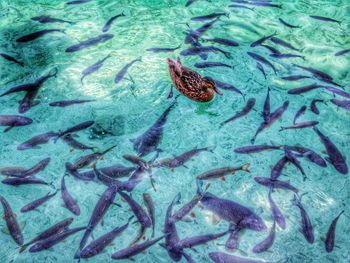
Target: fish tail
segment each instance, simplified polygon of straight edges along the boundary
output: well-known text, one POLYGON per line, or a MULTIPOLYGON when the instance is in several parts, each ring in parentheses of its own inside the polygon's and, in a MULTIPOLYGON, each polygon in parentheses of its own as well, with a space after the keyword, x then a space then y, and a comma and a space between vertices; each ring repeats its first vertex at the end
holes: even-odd
POLYGON ((279 130, 279 132, 283 131, 287 128, 282 126, 281 126, 279 130))
POLYGON ((203 186, 203 181, 199 179, 196 179, 197 188, 197 192, 199 195, 203 195, 204 192, 202 188, 203 186))
POLYGON ((242 167, 242 171, 246 171, 246 172, 250 173, 249 166, 250 168, 250 164, 248 163, 244 164, 242 167))
POLYGON ((20 253, 24 252, 29 245, 30 244, 25 244, 21 246, 19 250, 19 254, 20 253))

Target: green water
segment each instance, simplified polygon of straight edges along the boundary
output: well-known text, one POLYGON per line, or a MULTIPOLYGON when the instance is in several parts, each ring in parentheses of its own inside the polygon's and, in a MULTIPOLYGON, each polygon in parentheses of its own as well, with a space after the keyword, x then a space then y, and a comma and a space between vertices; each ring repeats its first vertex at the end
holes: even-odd
MULTIPOLYGON (((148 180, 144 180, 131 194, 140 203, 144 192, 152 194, 156 208, 156 236, 162 235, 165 212, 172 199, 180 191, 182 195, 182 204, 190 200, 196 192, 195 175, 213 168, 250 163, 251 173, 241 173, 211 182, 210 191, 218 196, 234 200, 251 208, 263 218, 269 228, 273 224, 267 197, 268 189, 255 183, 254 176, 269 176, 271 168, 281 157, 281 151, 270 151, 248 155, 238 155, 233 150, 238 147, 249 145, 251 139, 262 120, 260 113, 266 96, 267 86, 271 88, 271 106, 273 110, 289 99, 290 106, 281 119, 258 136, 256 144, 275 144, 300 145, 311 148, 325 157, 324 147, 312 129, 279 131, 280 126, 290 125, 297 110, 303 105, 309 105, 313 98, 324 99, 328 104, 318 104, 320 115, 307 111, 301 120, 318 120, 320 128, 349 160, 350 139, 349 112, 330 103, 331 94, 320 90, 300 96, 287 95, 289 89, 314 83, 308 79, 293 83, 281 80, 282 76, 304 73, 294 67, 293 63, 313 67, 328 73, 349 92, 350 88, 350 55, 335 57, 334 52, 350 47, 350 5, 347 0, 327 1, 279 1, 284 8, 255 7, 254 11, 228 8, 230 1, 197 1, 187 8, 183 0, 125 0, 117 1, 97 0, 84 4, 67 6, 64 1, 44 0, 38 1, 0 0, 0 51, 12 55, 25 63, 24 68, 0 58, 0 73, 1 93, 14 86, 32 81, 53 68, 59 69, 57 77, 48 80, 40 90, 36 100, 41 102, 23 115, 33 119, 33 125, 15 128, 6 133, 0 133, 0 167, 19 166, 29 167, 47 157, 52 157, 49 166, 37 176, 59 188, 66 162, 72 162, 89 151, 72 150, 61 140, 44 145, 39 149, 17 151, 16 146, 35 135, 52 130, 58 131, 88 120, 93 120, 109 132, 107 136, 97 138, 91 130, 80 132, 78 140, 102 150, 113 145, 118 146, 98 162, 98 167, 120 164, 131 165, 122 158, 122 154, 135 154, 130 139, 137 137, 150 127, 172 100, 166 100, 171 82, 165 58, 176 58, 186 45, 172 53, 151 53, 144 50, 153 47, 174 47, 183 43, 188 22, 193 29, 199 27, 203 22, 190 22, 191 17, 222 11, 231 13, 230 18, 222 17, 204 37, 220 37, 233 39, 239 43, 239 47, 219 47, 232 53, 231 61, 219 53, 209 55, 208 61, 219 61, 232 65, 235 69, 223 68, 199 69, 200 73, 234 85, 242 91, 247 98, 256 98, 255 110, 245 117, 219 129, 219 124, 246 105, 244 99, 234 92, 223 90, 223 96, 216 96, 212 102, 204 104, 194 102, 183 96, 178 98, 178 103, 169 116, 159 148, 163 150, 159 158, 168 158, 194 148, 209 146, 214 148, 214 153, 206 152, 195 157, 186 166, 171 171, 167 169, 153 169, 158 192, 154 192, 148 180), (285 60, 271 59, 264 48, 255 48, 254 52, 269 58, 278 70, 276 75, 266 66, 267 81, 256 68, 256 63, 245 53, 252 50, 248 45, 261 37, 276 32, 280 38, 302 49, 305 61, 298 58, 285 60), (73 53, 64 52, 67 47, 100 34, 106 20, 122 11, 127 15, 116 20, 109 32, 115 35, 111 41, 73 53), (29 43, 15 43, 17 38, 35 31, 49 28, 64 29, 64 33, 52 33, 29 43), (79 81, 83 70, 108 54, 112 54, 100 70, 85 78, 83 86, 79 81), (63 108, 49 107, 50 102, 65 99, 95 99, 95 102, 63 108), (29 20, 32 16, 45 15, 76 22, 75 24, 42 24, 29 20), (116 74, 125 64, 141 56, 142 62, 133 64, 126 75, 134 81, 125 79, 116 85, 113 81, 116 74), (309 19, 309 15, 327 16, 342 21, 341 25, 309 19), (277 22, 280 17, 292 24, 301 25, 301 28, 290 29, 277 22)), ((315 242, 310 246, 298 230, 300 226, 300 213, 289 201, 294 197, 291 192, 277 190, 273 197, 286 217, 287 227, 284 231, 277 227, 275 243, 269 251, 258 255, 251 252, 252 247, 266 237, 267 232, 243 231, 236 255, 273 261, 288 258, 290 262, 349 262, 350 233, 349 214, 349 175, 341 175, 330 165, 324 169, 302 159, 302 164, 309 179, 304 182, 294 166, 289 165, 283 172, 282 180, 288 180, 303 193, 307 193, 302 200, 314 226, 315 242), (336 245, 332 253, 326 253, 322 239, 331 222, 342 209, 346 211, 337 224, 336 245)), ((53 190, 50 186, 30 185, 16 187, 0 184, 0 194, 8 200, 23 228, 24 240, 28 241, 53 224, 73 214, 63 207, 60 193, 35 211, 20 213, 21 207, 53 190)), ((83 233, 72 236, 49 250, 40 253, 18 252, 18 247, 6 231, 6 223, 0 220, 0 262, 71 262, 83 233)), ((99 196, 106 189, 103 184, 92 182, 86 183, 67 176, 66 184, 81 208, 81 215, 74 218, 73 226, 86 225, 99 196)), ((213 226, 210 214, 195 207, 196 218, 189 222, 181 222, 176 225, 181 238, 226 230, 228 225, 224 220, 213 226)), ((125 202, 117 195, 116 200, 122 207, 111 206, 104 218, 104 224, 99 224, 93 232, 95 238, 126 222, 132 214, 125 202)), ((110 255, 129 244, 137 234, 137 224, 131 226, 102 253, 87 261, 92 262, 111 262, 110 255)), ((196 252, 188 250, 196 262, 210 262, 207 253, 224 249, 225 237, 196 248, 196 252)), ((165 250, 157 244, 134 258, 136 262, 172 262, 165 250)), ((18 114, 18 103, 23 99, 23 93, 0 97, 0 114, 18 114)), ((200 57, 182 57, 182 63, 192 69, 200 57)))

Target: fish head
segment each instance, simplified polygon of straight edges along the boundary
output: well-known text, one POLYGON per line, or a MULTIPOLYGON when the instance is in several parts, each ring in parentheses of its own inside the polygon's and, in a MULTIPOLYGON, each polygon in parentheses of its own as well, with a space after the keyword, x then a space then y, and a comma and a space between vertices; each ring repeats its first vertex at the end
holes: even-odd
POLYGON ((251 229, 257 231, 263 231, 267 229, 267 227, 262 219, 258 216, 254 214, 252 214, 246 217, 242 220, 239 223, 240 226, 251 229))

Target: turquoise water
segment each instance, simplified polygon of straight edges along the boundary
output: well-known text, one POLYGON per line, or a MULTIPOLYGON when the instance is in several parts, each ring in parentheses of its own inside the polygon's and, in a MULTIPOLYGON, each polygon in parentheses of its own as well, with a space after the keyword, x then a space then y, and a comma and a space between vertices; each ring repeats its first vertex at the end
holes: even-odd
MULTIPOLYGON (((94 1, 79 5, 67 5, 62 1, 45 0, 39 1, 16 1, 0 0, 0 52, 9 54, 24 62, 25 68, 0 58, 0 73, 1 93, 14 86, 33 81, 53 68, 58 68, 58 75, 44 83, 36 99, 39 103, 23 115, 33 119, 32 125, 15 128, 6 133, 0 133, 1 167, 19 166, 30 167, 46 157, 52 158, 49 166, 37 176, 53 184, 54 188, 59 189, 66 162, 72 162, 91 151, 73 150, 61 140, 43 145, 39 148, 19 152, 16 148, 19 144, 40 133, 62 130, 87 120, 95 121, 95 128, 78 132, 80 142, 94 146, 101 151, 113 145, 118 145, 96 164, 98 168, 117 164, 130 165, 121 155, 135 153, 130 139, 137 137, 150 127, 172 101, 167 99, 171 82, 165 58, 176 58, 187 45, 183 44, 188 22, 191 28, 197 28, 206 22, 192 22, 190 18, 215 12, 231 12, 230 17, 223 17, 205 34, 204 38, 222 37, 238 41, 239 47, 217 46, 232 54, 231 60, 219 53, 210 53, 207 61, 220 61, 235 67, 198 69, 199 73, 236 86, 249 98, 256 98, 254 110, 245 117, 220 128, 220 123, 242 109, 246 102, 240 95, 226 90, 209 103, 201 104, 180 96, 177 104, 169 116, 159 148, 163 150, 158 159, 169 158, 197 147, 213 147, 213 153, 203 152, 181 167, 174 169, 152 169, 158 192, 153 191, 148 179, 143 180, 132 192, 133 198, 141 203, 144 191, 150 193, 155 202, 156 214, 156 236, 162 235, 165 212, 171 201, 179 191, 182 195, 181 204, 191 200, 196 191, 195 177, 202 172, 215 168, 250 163, 251 172, 228 175, 224 181, 218 179, 211 181, 210 191, 218 196, 236 201, 254 210, 270 228, 273 223, 267 197, 268 189, 254 182, 254 176, 269 176, 271 168, 281 157, 281 151, 270 151, 247 155, 234 154, 234 148, 251 145, 250 141, 262 120, 260 115, 266 95, 267 87, 271 87, 271 109, 276 109, 286 100, 290 101, 289 107, 280 120, 259 135, 255 144, 298 145, 310 148, 326 158, 325 147, 312 129, 279 131, 280 126, 290 126, 297 110, 303 105, 309 106, 313 99, 323 99, 327 104, 317 104, 321 114, 317 115, 308 110, 301 120, 317 120, 319 129, 329 137, 349 161, 350 139, 349 112, 332 104, 329 100, 334 97, 328 92, 318 90, 300 95, 288 95, 289 89, 311 84, 319 81, 306 79, 295 82, 282 81, 281 77, 305 72, 294 67, 292 63, 316 68, 329 74, 350 93, 350 54, 335 57, 333 53, 350 47, 350 4, 347 0, 329 1, 279 1, 284 8, 255 7, 251 10, 227 8, 231 1, 196 1, 187 8, 182 0, 152 0, 94 1), (249 45, 260 37, 275 32, 281 38, 301 49, 306 61, 299 58, 280 60, 270 58, 266 49, 259 47, 253 49, 249 45), (66 48, 79 42, 98 35, 107 20, 123 11, 125 15, 114 22, 109 32, 115 36, 112 40, 74 53, 65 53, 66 48), (271 60, 277 69, 277 76, 266 66, 267 80, 256 68, 256 62, 247 55, 246 51, 253 51, 271 60), (43 29, 63 29, 64 33, 52 33, 29 43, 16 43, 16 38, 43 29), (50 107, 48 103, 65 99, 94 99, 94 102, 62 108, 50 107), (112 55, 97 72, 85 78, 83 86, 80 81, 82 70, 108 55, 112 55), (41 24, 29 19, 39 15, 46 15, 75 22, 74 24, 41 24), (127 78, 116 84, 112 81, 122 66, 141 56, 142 60, 129 68, 127 78), (175 47, 182 44, 181 48, 171 53, 151 53, 144 50, 154 47, 175 47), (340 20, 342 24, 311 20, 309 15, 325 16, 340 20), (302 26, 295 29, 286 28, 277 21, 280 17, 292 24, 302 26), (107 131, 105 136, 96 136, 97 125, 107 131)), ((308 178, 305 183, 296 168, 290 164, 283 172, 282 180, 288 180, 303 193, 307 193, 302 200, 314 226, 315 242, 310 246, 298 230, 300 226, 300 211, 290 203, 293 196, 291 191, 277 190, 273 198, 286 217, 287 227, 284 231, 277 227, 275 244, 267 252, 257 255, 250 250, 269 233, 247 230, 241 235, 239 249, 234 254, 273 262, 288 258, 289 262, 349 262, 350 233, 349 214, 349 175, 342 175, 330 165, 324 169, 302 159, 300 160, 308 178), (346 213, 337 221, 336 244, 333 253, 326 253, 321 239, 326 233, 331 222, 342 209, 346 213)), ((64 208, 60 193, 33 212, 21 213, 20 209, 26 204, 53 191, 51 186, 37 185, 11 186, 0 183, 0 194, 6 198, 16 214, 26 243, 40 232, 62 219, 73 216, 75 227, 87 225, 96 202, 106 188, 102 183, 81 181, 66 176, 67 187, 80 206, 81 216, 75 216, 64 208)), ((7 233, 5 221, 0 220, 1 262, 72 262, 83 233, 74 235, 50 249, 39 253, 19 252, 18 246, 7 233)), ((213 226, 209 212, 196 207, 192 221, 177 223, 177 229, 181 238, 202 234, 226 231, 228 224, 224 220, 213 226)), ((115 201, 123 207, 111 206, 92 234, 95 238, 126 222, 132 213, 118 194, 115 201)), ((136 236, 139 226, 135 224, 130 227, 99 255, 87 260, 91 262, 106 262, 114 252, 127 246, 136 236)), ((196 262, 210 262, 208 252, 224 251, 225 237, 188 251, 196 262)), ((136 262, 172 262, 165 250, 157 245, 134 257, 136 262)), ((0 97, 0 115, 18 114, 18 105, 24 96, 24 92, 0 97)), ((202 60, 197 56, 181 58, 185 66, 195 69, 193 65, 202 60)), ((275 46, 288 54, 289 50, 275 46)), ((150 239, 151 230, 145 234, 150 239)), ((144 158, 150 160, 153 154, 144 158)))

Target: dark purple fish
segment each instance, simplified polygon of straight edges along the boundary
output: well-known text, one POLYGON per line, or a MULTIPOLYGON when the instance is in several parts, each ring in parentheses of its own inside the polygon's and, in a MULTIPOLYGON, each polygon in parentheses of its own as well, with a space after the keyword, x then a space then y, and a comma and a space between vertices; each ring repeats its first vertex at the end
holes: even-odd
POLYGON ((250 47, 255 47, 262 44, 262 43, 266 41, 272 37, 276 35, 276 33, 266 36, 264 36, 261 38, 257 40, 250 45, 250 47))
POLYGON ((307 148, 295 146, 286 146, 291 150, 297 152, 303 155, 303 157, 305 157, 312 162, 322 167, 327 167, 327 165, 324 159, 319 155, 313 151, 307 148))
POLYGON ((39 31, 38 31, 21 37, 17 39, 16 38, 16 42, 22 42, 20 43, 32 41, 36 39, 46 35, 47 34, 55 32, 59 32, 64 33, 64 30, 58 29, 47 29, 39 31))
POLYGON ((83 70, 81 80, 82 85, 83 83, 83 81, 85 77, 92 74, 97 71, 102 67, 104 62, 109 58, 112 56, 108 55, 106 57, 98 61, 92 65, 83 70))
POLYGON ((265 79, 267 79, 266 74, 266 73, 262 64, 258 62, 257 62, 256 66, 258 70, 262 73, 265 79))
POLYGON ((328 74, 319 70, 309 67, 305 67, 294 64, 295 66, 299 68, 307 71, 313 74, 313 76, 320 80, 321 81, 332 84, 338 86, 340 85, 334 82, 332 77, 328 74))
POLYGON ((270 97, 270 93, 271 89, 269 87, 267 93, 264 103, 263 110, 261 113, 262 116, 265 122, 269 122, 269 119, 271 115, 270 97))
POLYGON ((283 230, 287 227, 286 226, 285 218, 281 211, 277 206, 271 196, 272 190, 270 189, 268 197, 269 202, 271 209, 272 215, 274 219, 274 220, 283 230))
POLYGON ((202 197, 203 196, 199 193, 197 193, 189 202, 185 204, 176 212, 174 212, 171 218, 174 222, 177 222, 183 219, 188 213, 192 211, 192 210, 199 202, 202 197))
POLYGON ((281 18, 279 18, 279 21, 284 25, 291 28, 300 28, 300 26, 296 26, 291 24, 287 22, 281 18))
POLYGON ((24 113, 28 111, 35 103, 34 104, 34 99, 35 99, 39 91, 39 89, 34 89, 36 90, 28 91, 26 94, 23 99, 20 103, 18 111, 20 112, 18 113, 24 113))
POLYGON ((92 126, 96 122, 92 121, 88 121, 80 123, 79 124, 67 129, 68 130, 62 131, 64 132, 59 132, 59 134, 58 138, 65 136, 67 134, 68 134, 80 131, 88 128, 92 126))
POLYGON ((160 150, 157 148, 162 138, 164 125, 166 122, 171 109, 175 106, 176 102, 175 100, 163 113, 151 127, 141 135, 135 139, 132 139, 131 142, 133 143, 133 147, 140 157, 142 157, 150 153, 150 152, 160 150))
POLYGON ((326 89, 326 90, 338 95, 339 95, 346 98, 350 99, 350 93, 347 92, 340 89, 335 88, 330 86, 322 86, 322 88, 326 89))
POLYGON ((343 174, 347 174, 348 172, 348 167, 345 160, 344 156, 342 154, 329 138, 330 137, 325 136, 320 130, 315 127, 314 126, 314 130, 317 134, 324 145, 326 149, 328 156, 326 159, 327 160, 332 164, 337 171, 343 174))
POLYGON ((285 157, 287 158, 288 162, 292 163, 301 173, 303 175, 303 179, 305 182, 306 178, 307 178, 303 168, 302 167, 299 160, 298 159, 299 156, 297 155, 292 151, 290 149, 288 146, 284 146, 285 157))
POLYGON ((317 107, 316 103, 322 102, 323 104, 324 102, 324 100, 316 99, 312 100, 312 101, 310 105, 310 110, 314 113, 318 115, 319 115, 320 112, 317 107))
POLYGON ((325 244, 325 248, 328 253, 332 252, 334 247, 335 239, 335 235, 336 225, 339 218, 344 212, 344 210, 339 213, 339 214, 332 222, 328 230, 326 237, 325 244))
POLYGON ((75 23, 70 21, 54 18, 53 18, 50 16, 43 15, 41 16, 32 17, 31 20, 36 21, 40 23, 64 23, 73 24, 75 23))
POLYGON ((95 37, 94 37, 71 46, 66 49, 65 52, 76 52, 94 45, 96 45, 100 43, 103 43, 113 38, 115 36, 112 34, 102 34, 95 37))
POLYGON ((269 188, 275 189, 276 188, 288 190, 298 193, 299 190, 290 184, 289 182, 277 180, 273 180, 269 178, 265 177, 254 177, 254 179, 256 182, 269 188))
POLYGON ((40 198, 31 202, 23 207, 22 207, 20 211, 23 212, 27 212, 35 209, 41 205, 46 202, 57 194, 57 190, 55 193, 51 194, 49 193, 43 197, 40 198))
POLYGON ((265 263, 267 262, 256 259, 244 258, 222 252, 210 252, 209 255, 210 258, 213 262, 218 263, 265 263))
POLYGON ((126 224, 122 225, 124 226, 114 228, 113 230, 107 233, 96 239, 89 244, 81 251, 80 256, 82 258, 89 258, 94 256, 100 253, 104 250, 104 248, 111 244, 116 237, 121 234, 126 230, 129 225, 130 221, 133 218, 131 217, 126 224))
POLYGON ((155 225, 155 209, 153 200, 150 194, 146 193, 143 193, 143 197, 144 203, 147 209, 147 211, 152 223, 152 233, 151 237, 153 238, 154 237, 155 225))
POLYGON ((18 177, 23 177, 32 176, 44 170, 49 163, 51 159, 49 158, 45 158, 29 169, 27 170, 22 174, 18 177))
POLYGON ((292 95, 300 94, 314 90, 315 89, 322 88, 324 87, 315 83, 310 85, 309 85, 293 89, 289 90, 288 89, 288 94, 294 94, 292 95))
POLYGON ((232 40, 223 38, 213 38, 211 39, 202 39, 205 41, 213 42, 224 45, 229 46, 238 46, 240 45, 236 42, 232 40))
POLYGON ((300 51, 300 50, 296 48, 289 43, 288 43, 285 41, 279 38, 273 36, 273 37, 270 38, 270 42, 271 41, 276 44, 295 51, 300 51))
POLYGON ((201 68, 218 67, 222 67, 233 68, 233 66, 223 63, 219 62, 200 62, 193 65, 197 68, 201 68))
POLYGON ((174 98, 173 97, 173 85, 171 85, 167 98, 168 99, 174 98))
POLYGON ((64 203, 66 208, 72 212, 74 214, 78 216, 79 214, 80 216, 80 208, 78 204, 68 191, 68 190, 65 183, 65 175, 64 175, 61 180, 61 193, 62 199, 64 203))
POLYGON ((270 54, 281 54, 281 52, 276 48, 269 45, 260 45, 263 47, 267 49, 272 53, 270 54))
POLYGON ((125 65, 117 74, 114 80, 115 83, 119 83, 124 77, 128 70, 133 64, 137 62, 141 62, 141 57, 138 58, 125 65))
POLYGON ((176 245, 177 248, 179 249, 188 248, 192 248, 192 247, 207 243, 208 242, 219 238, 227 234, 228 232, 229 231, 225 231, 217 234, 209 234, 198 236, 196 236, 185 238, 179 241, 176 245))
POLYGON ((224 167, 210 170, 205 172, 201 174, 196 177, 199 180, 206 180, 223 177, 229 174, 234 174, 238 171, 241 171, 250 172, 249 169, 250 164, 246 163, 238 167, 224 167))
POLYGON ((111 27, 113 22, 118 18, 126 15, 124 13, 123 11, 122 13, 114 16, 109 19, 104 26, 102 30, 103 33, 104 31, 104 33, 108 31, 109 31, 110 27, 111 27))
POLYGON ((227 58, 231 58, 231 56, 230 52, 228 52, 214 46, 203 46, 199 47, 193 47, 186 49, 182 50, 180 54, 183 56, 194 56, 199 55, 204 53, 206 54, 212 52, 217 53, 217 52, 221 53, 227 58))
POLYGON ((127 259, 131 258, 144 251, 164 238, 164 236, 161 236, 161 237, 151 240, 143 242, 144 243, 134 245, 118 251, 112 254, 112 259, 116 260, 117 259, 127 259))
POLYGON ((47 185, 50 183, 47 183, 41 179, 37 178, 33 176, 31 177, 25 177, 21 178, 17 177, 4 179, 2 182, 4 184, 6 184, 16 186, 26 184, 42 184, 47 185))
POLYGON ((18 245, 22 245, 23 243, 23 236, 19 225, 16 219, 16 217, 9 204, 6 199, 2 196, 0 196, 0 201, 3 207, 3 217, 5 221, 10 234, 14 240, 18 245))
POLYGON ((19 61, 13 57, 9 55, 4 53, 0 53, 0 56, 7 60, 11 62, 13 62, 23 67, 24 67, 24 63, 19 61))
POLYGON ((335 56, 339 56, 344 55, 348 53, 350 53, 350 49, 346 49, 339 51, 336 53, 335 52, 335 56))
POLYGON ((218 17, 225 16, 228 18, 229 18, 229 13, 225 13, 223 12, 221 13, 212 13, 208 15, 195 17, 191 18, 192 21, 201 21, 210 20, 214 19, 218 17))
POLYGON ((328 22, 332 22, 339 23, 340 25, 341 21, 326 17, 320 16, 310 15, 310 17, 314 19, 323 21, 328 22))
POLYGON ((275 4, 267 2, 260 1, 260 2, 257 1, 253 2, 245 1, 241 0, 239 1, 235 1, 237 2, 246 4, 251 5, 258 6, 267 7, 271 7, 282 8, 282 5, 278 4, 275 4))
POLYGON ((283 80, 292 81, 297 81, 297 80, 310 78, 312 77, 300 75, 290 75, 292 76, 282 77, 283 80))
POLYGON ((76 233, 85 229, 87 228, 85 227, 76 227, 78 228, 69 229, 65 229, 65 230, 60 232, 45 239, 41 240, 37 242, 32 246, 30 247, 29 252, 33 253, 38 252, 49 249, 58 243, 62 241, 72 235, 76 233))
POLYGON ((271 172, 270 179, 272 180, 276 180, 281 174, 284 168, 288 161, 288 159, 284 156, 272 167, 271 172))
POLYGON ((74 100, 67 100, 51 102, 49 105, 53 107, 65 107, 77 104, 81 104, 89 102, 92 102, 96 100, 82 100, 76 99, 74 100))
POLYGON ((261 253, 266 251, 270 248, 271 248, 274 242, 275 238, 275 228, 276 222, 274 221, 269 234, 265 239, 256 245, 254 247, 252 250, 254 253, 261 253))
POLYGON ((225 248, 228 250, 232 251, 238 248, 239 242, 240 233, 242 229, 241 227, 234 224, 230 224, 229 236, 225 244, 225 248))
POLYGON ((281 146, 265 145, 256 145, 254 146, 248 146, 236 148, 234 151, 236 153, 244 154, 257 153, 262 151, 271 150, 277 150, 281 148, 281 146))
POLYGON ((257 54, 258 53, 251 52, 247 52, 248 55, 255 60, 266 65, 267 65, 272 68, 275 74, 276 74, 276 69, 273 64, 263 57, 257 54))
POLYGON ((289 126, 281 126, 280 132, 281 131, 283 131, 289 129, 301 129, 306 128, 313 127, 319 124, 319 122, 317 121, 307 121, 305 122, 304 122, 296 124, 289 126))
POLYGON ((295 115, 295 116, 293 120, 293 124, 296 124, 296 122, 300 116, 304 114, 307 108, 306 104, 305 106, 304 104, 297 112, 295 115))
POLYGON ((59 222, 45 230, 39 234, 33 239, 22 246, 20 250, 20 253, 24 251, 28 246, 37 242, 41 240, 46 239, 58 233, 63 231, 68 228, 69 225, 73 222, 73 218, 68 218, 59 222))
POLYGON ((227 7, 235 8, 239 8, 248 9, 252 11, 254 11, 254 9, 253 8, 249 8, 249 7, 242 5, 232 4, 227 7))
POLYGON ((350 100, 345 100, 331 99, 331 102, 336 105, 349 111, 350 111, 350 100))
POLYGON ((32 119, 23 116, 15 115, 0 115, 0 126, 9 126, 3 131, 6 132, 7 132, 11 130, 12 128, 22 126, 30 125, 33 121, 32 119))
POLYGON ((81 4, 86 3, 91 1, 93 0, 73 0, 75 1, 70 1, 66 3, 67 5, 76 4, 81 4))
POLYGON ((180 45, 174 48, 149 48, 145 50, 151 52, 155 53, 168 52, 172 52, 180 48, 182 46, 180 45))
POLYGON ((214 83, 215 81, 215 86, 218 88, 230 91, 233 91, 239 94, 244 98, 244 96, 242 92, 237 88, 234 86, 230 84, 226 83, 216 80, 213 79, 214 83))
POLYGON ((305 209, 302 204, 301 205, 300 198, 296 196, 298 195, 294 195, 294 200, 293 198, 292 203, 300 209, 301 217, 301 229, 300 231, 304 236, 308 243, 313 244, 314 240, 314 238, 313 227, 310 219, 305 209))
POLYGON ((270 54, 270 58, 271 57, 279 59, 297 58, 301 58, 305 60, 305 57, 304 56, 290 53, 279 53, 277 54, 270 54))
POLYGON ((186 35, 185 42, 187 44, 196 44, 201 36, 215 24, 219 19, 217 18, 203 25, 199 28, 195 30, 190 30, 188 34, 186 35))
POLYGON ((231 122, 237 119, 247 115, 253 108, 255 104, 255 98, 249 98, 244 108, 240 111, 236 112, 234 116, 233 116, 221 123, 221 126, 229 122, 231 122))
POLYGON ((71 134, 66 134, 66 135, 62 137, 63 142, 64 141, 70 146, 75 149, 82 150, 93 150, 96 148, 92 146, 88 146, 81 143, 75 139, 73 137, 71 134))
POLYGON ((35 136, 23 143, 17 146, 17 150, 24 150, 36 148, 35 149, 41 148, 37 145, 45 144, 48 143, 50 139, 58 136, 60 134, 52 131, 49 132, 41 134, 35 136))

